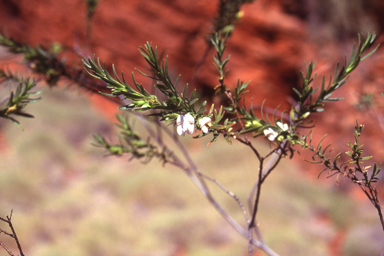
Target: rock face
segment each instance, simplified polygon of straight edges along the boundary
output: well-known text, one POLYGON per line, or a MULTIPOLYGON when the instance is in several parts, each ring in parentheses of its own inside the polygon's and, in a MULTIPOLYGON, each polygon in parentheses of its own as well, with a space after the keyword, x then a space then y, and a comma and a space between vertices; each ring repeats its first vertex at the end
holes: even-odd
MULTIPOLYGON (((87 37, 86 5, 84 0, 59 1, 53 0, 0 0, 0 26, 6 28, 10 36, 33 45, 40 44, 47 46, 56 41, 85 56, 95 55, 109 67, 114 63, 117 70, 125 72, 128 83, 130 72, 137 68, 145 72, 149 69, 137 48, 149 41, 158 47, 159 54, 168 55, 171 74, 175 78, 181 73, 180 87, 192 82, 191 87, 198 87, 205 97, 212 99, 214 87, 218 84, 216 72, 212 64, 212 49, 208 54, 196 76, 196 67, 202 62, 207 47, 206 38, 211 29, 218 5, 217 1, 199 0, 162 0, 152 1, 130 0, 101 0, 92 19, 90 32, 87 37)), ((382 1, 354 1, 354 5, 344 5, 344 0, 335 4, 331 1, 319 1, 260 0, 252 4, 247 4, 243 7, 244 15, 236 25, 236 29, 229 40, 227 53, 232 55, 225 83, 230 87, 235 87, 238 78, 245 82, 251 80, 249 98, 253 98, 253 105, 257 108, 267 98, 265 106, 275 108, 280 104, 283 111, 295 99, 291 89, 300 85, 299 70, 303 70, 303 61, 317 60, 318 73, 327 75, 333 72, 334 63, 349 53, 352 43, 340 40, 356 34, 356 30, 381 31, 384 23, 379 18, 384 9, 382 1), (329 38, 342 44, 329 43, 329 38)), ((379 70, 382 52, 378 52, 369 62, 368 66, 363 65, 353 74, 354 78, 348 86, 353 97, 344 103, 335 104, 329 114, 321 120, 324 124, 319 126, 319 134, 330 133, 336 136, 346 133, 352 134, 356 116, 350 111, 360 100, 360 95, 379 92, 376 81, 381 77, 379 70), (345 118, 340 124, 340 114, 345 118), (364 83, 364 89, 358 83, 364 83), (335 127, 330 132, 328 127, 335 127)), ((373 116, 369 118, 365 115, 360 121, 366 120, 371 126, 370 131, 376 134, 380 132, 379 118, 373 116)), ((136 73, 136 78, 149 88, 152 82, 136 73)), ((73 63, 80 64, 80 58, 76 58, 73 63)), ((341 95, 349 94, 344 90, 341 95)))
MULTIPOLYGON (((145 2, 137 0, 126 1, 122 0, 101 1, 91 22, 92 31, 88 41, 86 34, 86 6, 84 0, 60 1, 30 1, 26 0, 18 1, 2 0, 0 4, 0 24, 6 26, 10 36, 33 45, 40 44, 47 46, 56 41, 68 47, 81 47, 89 56, 94 54, 109 65, 114 63, 117 69, 129 74, 136 67, 146 72, 147 68, 145 61, 136 49, 148 41, 158 48, 159 52, 169 56, 169 64, 174 77, 181 73, 181 86, 192 81, 198 64, 203 58, 206 47, 206 38, 211 29, 213 20, 216 15, 217 3, 213 1, 200 0, 158 1, 145 2)), ((261 1, 257 4, 248 4, 244 6, 244 16, 237 25, 237 29, 228 43, 228 54, 231 54, 231 60, 228 66, 229 71, 226 82, 228 86, 235 86, 238 78, 245 81, 252 80, 251 94, 253 93, 255 105, 260 104, 265 97, 272 98, 267 104, 276 107, 284 96, 291 93, 291 87, 299 84, 298 70, 302 62, 306 29, 302 20, 295 16, 284 13, 279 1, 270 1, 265 3, 261 1)), ((208 97, 212 95, 212 88, 217 84, 216 73, 212 63, 212 49, 208 55, 195 80, 194 86, 204 87, 208 97)))

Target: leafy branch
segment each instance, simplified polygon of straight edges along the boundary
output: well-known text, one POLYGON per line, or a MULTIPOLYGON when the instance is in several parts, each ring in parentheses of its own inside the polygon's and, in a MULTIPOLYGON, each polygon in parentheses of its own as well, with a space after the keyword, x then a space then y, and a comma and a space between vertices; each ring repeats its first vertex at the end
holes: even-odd
POLYGON ((242 16, 243 15, 240 9, 245 3, 250 3, 256 1, 254 0, 220 0, 219 3, 219 9, 218 14, 214 21, 213 28, 213 33, 217 33, 220 32, 224 34, 229 34, 234 30, 235 26, 234 27, 235 22, 239 20, 242 16))
POLYGON ((18 121, 10 115, 16 115, 31 118, 34 116, 32 115, 23 111, 23 110, 28 104, 36 102, 40 100, 40 97, 36 98, 30 97, 41 94, 42 91, 32 92, 30 91, 36 86, 35 79, 31 78, 24 79, 23 77, 17 77, 10 72, 7 72, 1 69, 0 70, 0 84, 10 80, 19 83, 14 91, 11 91, 10 95, 4 97, 0 102, 0 117, 2 117, 10 120, 14 123, 21 128, 19 121, 18 121))
POLYGON ((294 124, 294 130, 300 123, 301 125, 303 119, 307 118, 312 113, 317 112, 321 112, 325 109, 323 107, 325 102, 332 102, 341 100, 344 98, 330 98, 333 92, 340 88, 345 83, 348 76, 358 65, 363 60, 375 52, 379 46, 379 45, 373 50, 364 56, 362 55, 374 44, 376 36, 375 33, 368 33, 366 38, 364 35, 358 35, 358 45, 354 44, 348 63, 345 59, 345 64, 339 69, 339 63, 336 65, 333 77, 331 75, 327 86, 325 86, 325 77, 323 74, 319 95, 314 100, 313 95, 318 89, 314 89, 311 85, 317 74, 312 75, 316 63, 310 62, 308 66, 305 66, 305 74, 300 72, 302 80, 301 88, 297 89, 293 88, 299 99, 298 100, 296 106, 292 107, 290 113, 291 123, 294 124))
POLYGON ((325 84, 325 76, 322 77, 321 88, 317 97, 313 96, 318 90, 311 85, 317 74, 312 75, 315 66, 315 62, 310 62, 308 66, 305 66, 305 74, 301 71, 302 84, 299 89, 292 88, 298 96, 298 101, 290 110, 290 115, 289 129, 285 130, 278 123, 283 124, 283 118, 285 111, 281 114, 280 120, 276 117, 277 109, 273 113, 272 121, 269 120, 268 113, 264 119, 262 106, 261 111, 261 118, 256 117, 254 112, 252 106, 247 111, 246 105, 239 105, 243 99, 243 95, 247 92, 246 89, 249 84, 248 82, 238 82, 235 91, 232 105, 228 108, 232 114, 236 112, 242 116, 241 119, 246 123, 240 133, 241 134, 252 133, 254 137, 262 136, 264 131, 269 130, 271 134, 275 134, 278 141, 288 140, 293 144, 301 144, 300 137, 296 128, 306 128, 311 122, 304 122, 304 119, 308 118, 311 113, 320 112, 324 110, 324 103, 342 100, 344 98, 331 98, 332 94, 343 85, 351 72, 357 67, 360 62, 375 52, 379 46, 370 52, 366 53, 374 43, 376 37, 375 33, 369 33, 366 37, 363 35, 358 35, 358 46, 354 45, 348 62, 345 60, 345 65, 340 68, 338 63, 335 69, 333 80, 331 76, 327 86, 325 84))
POLYGON ((64 59, 58 60, 58 53, 61 51, 54 47, 48 50, 41 46, 32 47, 27 44, 23 44, 17 41, 10 37, 5 36, 0 34, 0 45, 5 46, 9 52, 16 54, 22 54, 27 62, 29 67, 36 73, 43 74, 46 81, 51 86, 56 84, 60 77, 64 75, 65 65, 64 59))
POLYGON ((168 58, 162 61, 159 60, 157 49, 152 47, 152 44, 148 43, 139 49, 140 52, 154 71, 152 76, 144 73, 138 70, 143 75, 156 81, 154 87, 163 94, 163 99, 155 95, 151 94, 140 84, 136 80, 132 72, 132 78, 135 88, 131 87, 126 81, 123 74, 121 80, 117 74, 114 65, 112 65, 113 78, 106 68, 104 63, 100 63, 99 59, 89 58, 87 60, 83 59, 84 66, 90 75, 107 83, 111 93, 107 94, 102 94, 113 97, 120 96, 129 101, 129 104, 119 108, 122 109, 128 109, 136 111, 144 111, 153 110, 158 112, 149 114, 152 116, 160 116, 162 121, 169 123, 175 122, 179 126, 184 126, 177 132, 181 135, 188 130, 189 135, 193 133, 194 127, 204 131, 204 132, 195 138, 206 136, 211 130, 214 137, 212 141, 216 140, 219 134, 219 130, 225 130, 225 139, 230 142, 227 130, 231 128, 231 123, 227 118, 223 123, 219 123, 223 118, 225 113, 221 107, 218 112, 212 105, 208 114, 204 115, 207 102, 205 101, 196 109, 195 105, 198 100, 196 96, 196 88, 188 97, 188 85, 185 86, 182 93, 178 93, 176 89, 177 82, 180 76, 173 82, 169 76, 168 67, 168 58), (186 120, 190 120, 191 124, 186 124, 186 120), (181 119, 184 115, 188 118, 181 119), (199 119, 199 123, 194 121, 199 119), (213 116, 214 120, 210 120, 213 116))
POLYGON ((380 165, 375 163, 371 170, 371 166, 364 166, 364 161, 371 159, 373 156, 363 156, 363 145, 360 145, 360 137, 364 127, 356 122, 354 135, 355 141, 354 143, 348 142, 348 144, 350 151, 344 153, 349 157, 349 160, 339 163, 339 159, 344 154, 340 151, 332 160, 329 156, 332 150, 329 143, 324 149, 321 144, 325 136, 320 141, 316 147, 312 145, 312 132, 307 136, 303 136, 303 148, 313 152, 312 163, 325 165, 325 168, 320 172, 319 177, 323 172, 328 170, 328 174, 327 178, 337 175, 336 182, 338 183, 339 176, 343 176, 349 179, 354 183, 358 185, 368 198, 377 210, 383 230, 384 232, 384 220, 381 207, 378 196, 376 187, 374 184, 379 180, 378 175, 381 172, 380 165), (315 162, 316 158, 320 160, 316 161, 315 162))
POLYGON ((165 148, 161 149, 151 143, 149 138, 145 141, 141 139, 139 133, 135 132, 131 124, 125 118, 118 114, 116 117, 120 123, 117 126, 121 131, 119 138, 120 142, 119 144, 111 144, 106 141, 105 138, 95 133, 94 137, 96 144, 96 146, 105 148, 110 155, 114 155, 121 156, 128 153, 132 155, 132 158, 136 158, 140 159, 144 158, 144 162, 148 162, 156 157, 163 161, 164 165, 168 160, 169 156, 173 152, 166 151, 165 148))
MULTIPOLYGON (((25 43, 21 43, 9 36, 0 34, 0 45, 6 47, 9 52, 15 54, 21 54, 25 60, 26 64, 31 70, 34 73, 42 77, 47 82, 49 86, 53 86, 57 85, 61 78, 68 80, 72 84, 76 84, 76 87, 81 88, 94 93, 98 93, 100 91, 106 92, 106 87, 104 83, 97 83, 91 79, 89 79, 86 72, 82 69, 77 68, 73 65, 67 65, 64 58, 60 58, 63 49, 60 45, 54 44, 48 49, 43 46, 39 46, 33 47, 25 43)), ((112 98, 108 97, 108 99, 117 103, 117 101, 112 98)), ((74 53, 77 53, 74 48, 74 53)))
POLYGON ((212 37, 213 37, 218 33, 230 36, 235 27, 236 22, 240 20, 244 13, 240 10, 242 6, 246 3, 251 3, 256 0, 219 0, 218 10, 217 15, 213 22, 211 32, 207 35, 206 42, 207 45, 203 55, 198 64, 196 68, 193 76, 190 83, 193 86, 195 82, 202 66, 208 56, 211 49, 214 45, 212 41, 212 37))
POLYGON ((194 114, 195 116, 202 115, 205 111, 204 107, 206 103, 203 103, 201 107, 196 111, 194 106, 198 99, 195 95, 197 90, 193 91, 190 97, 187 97, 187 93, 188 85, 185 86, 183 93, 179 94, 176 90, 177 78, 174 84, 168 75, 168 58, 164 61, 160 62, 158 57, 157 48, 153 49, 151 44, 147 43, 144 47, 141 47, 139 51, 144 57, 148 63, 154 70, 154 77, 137 70, 142 74, 153 79, 158 82, 154 85, 164 96, 166 100, 162 100, 155 95, 151 95, 141 84, 137 83, 132 72, 132 79, 136 89, 132 88, 125 80, 124 75, 121 80, 116 73, 114 65, 112 66, 114 79, 107 70, 104 63, 102 66, 99 60, 91 59, 83 60, 86 69, 89 74, 94 77, 102 80, 107 83, 111 90, 111 94, 105 94, 114 97, 121 95, 131 103, 121 108, 124 109, 131 109, 136 111, 153 110, 160 110, 160 112, 155 114, 162 117, 166 121, 175 121, 179 114, 190 113, 194 114))
MULTIPOLYGON (((375 52, 379 46, 370 52, 363 56, 374 43, 377 35, 368 33, 367 38, 363 35, 358 35, 358 46, 354 45, 348 62, 346 61, 344 66, 339 69, 339 63, 336 66, 333 80, 331 75, 328 85, 325 85, 325 76, 322 77, 321 88, 317 97, 312 96, 319 90, 313 87, 312 84, 317 74, 312 75, 315 66, 315 62, 310 62, 309 67, 305 66, 305 74, 301 71, 302 84, 299 89, 293 89, 298 96, 297 104, 290 109, 290 116, 289 129, 283 129, 279 123, 283 124, 284 110, 279 120, 276 116, 278 109, 273 112, 272 120, 269 119, 268 114, 264 117, 263 112, 263 105, 261 109, 261 118, 256 117, 251 104, 249 111, 245 104, 240 104, 250 82, 242 82, 238 81, 234 94, 228 94, 231 104, 226 109, 232 114, 237 114, 236 118, 231 121, 238 122, 244 121, 244 125, 238 132, 242 134, 252 133, 254 137, 262 136, 268 130, 272 134, 276 135, 277 141, 289 140, 293 144, 301 144, 297 128, 305 128, 310 122, 304 123, 304 119, 308 118, 311 113, 324 111, 324 103, 342 100, 344 98, 330 98, 333 92, 340 88, 345 82, 351 72, 357 67, 360 62, 375 52)), ((222 56, 221 49, 226 49, 222 47, 216 47, 219 56, 222 56)))
POLYGON ((228 55, 223 61, 224 50, 225 52, 226 46, 225 42, 227 38, 228 37, 222 38, 221 33, 215 33, 211 38, 211 42, 217 54, 213 56, 214 60, 214 65, 219 73, 219 75, 218 79, 220 84, 214 89, 220 89, 221 93, 225 92, 226 90, 224 83, 224 78, 227 71, 225 68, 226 65, 230 59, 230 55, 228 55))

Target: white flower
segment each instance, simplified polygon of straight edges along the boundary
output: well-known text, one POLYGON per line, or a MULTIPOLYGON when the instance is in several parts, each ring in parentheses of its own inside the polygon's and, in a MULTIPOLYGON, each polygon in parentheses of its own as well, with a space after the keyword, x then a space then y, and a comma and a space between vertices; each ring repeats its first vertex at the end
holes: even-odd
POLYGON ((277 124, 283 131, 287 131, 288 129, 288 125, 286 124, 280 123, 282 122, 277 122, 277 124))
POLYGON ((266 129, 263 131, 265 136, 271 141, 274 141, 275 139, 278 135, 279 134, 272 129, 273 128, 269 128, 267 129, 266 129))
POLYGON ((203 132, 204 133, 208 133, 208 130, 211 124, 210 121, 211 123, 211 118, 207 117, 204 117, 199 120, 199 125, 201 129, 203 132))
POLYGON ((185 132, 188 134, 192 134, 194 131, 194 125, 195 121, 193 116, 189 114, 185 114, 187 115, 179 115, 176 121, 177 127, 177 132, 180 136, 185 134, 185 132))

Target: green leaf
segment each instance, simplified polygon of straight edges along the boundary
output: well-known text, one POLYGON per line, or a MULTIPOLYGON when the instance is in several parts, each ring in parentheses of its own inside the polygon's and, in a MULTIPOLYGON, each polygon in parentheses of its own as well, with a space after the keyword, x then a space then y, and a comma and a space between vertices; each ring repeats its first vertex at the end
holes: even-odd
POLYGON ((365 60, 366 58, 370 56, 374 53, 376 52, 380 45, 377 45, 377 47, 369 53, 363 57, 362 56, 361 61, 365 60))
POLYGON ((295 93, 300 97, 302 97, 302 95, 297 89, 293 87, 294 88, 292 88, 295 93))
POLYGON ((191 107, 198 101, 198 98, 194 98, 196 99, 191 100, 189 104, 191 107))
MULTIPOLYGON (((205 109, 206 103, 207 105, 207 101, 204 101, 201 105, 198 111, 197 110, 197 115, 203 114, 206 110, 205 109)), ((213 105, 213 103, 211 108, 212 110, 213 105)))
POLYGON ((186 84, 183 91, 182 98, 184 99, 188 98, 186 97, 188 88, 188 84, 186 84))
POLYGON ((333 102, 343 100, 346 98, 330 98, 322 101, 325 102, 333 102))
POLYGON ((232 145, 232 141, 230 139, 227 134, 224 134, 224 139, 225 137, 226 142, 232 145))

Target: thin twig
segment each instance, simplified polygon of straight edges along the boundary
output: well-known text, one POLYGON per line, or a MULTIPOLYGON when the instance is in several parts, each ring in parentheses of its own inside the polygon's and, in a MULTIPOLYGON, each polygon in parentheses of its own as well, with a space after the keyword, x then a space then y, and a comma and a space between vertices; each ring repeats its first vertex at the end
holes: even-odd
POLYGON ((236 136, 236 140, 237 140, 243 144, 244 144, 250 147, 254 154, 255 154, 259 161, 261 160, 261 156, 260 154, 250 141, 247 139, 243 139, 239 136, 236 136))
POLYGON ((247 223, 249 222, 249 217, 248 219, 247 213, 242 203, 238 197, 231 191, 225 188, 220 182, 215 179, 208 176, 202 173, 199 174, 206 179, 207 179, 214 183, 227 194, 233 198, 237 203, 243 213, 244 216, 247 223))
MULTIPOLYGON (((18 249, 20 253, 20 256, 24 256, 24 254, 22 250, 22 248, 16 233, 11 220, 13 212, 13 210, 11 210, 11 212, 9 216, 6 216, 6 219, 0 217, 0 220, 6 222, 9 226, 12 232, 12 234, 6 232, 2 230, 0 231, 12 237, 15 241, 17 245, 18 249)), ((9 253, 7 249, 3 247, 3 248, 7 250, 8 254, 9 253)), ((11 253, 10 255, 12 255, 11 253)))
POLYGON ((260 199, 261 187, 264 180, 263 177, 263 165, 264 159, 261 159, 259 165, 259 169, 257 187, 256 191, 255 204, 254 202, 251 218, 251 220, 248 226, 249 229, 252 229, 254 226, 255 221, 258 208, 259 200, 260 199))
MULTIPOLYGON (((259 168, 258 179, 255 185, 251 191, 256 192, 255 200, 252 212, 251 219, 249 223, 248 228, 249 241, 251 241, 253 235, 252 230, 256 227, 255 223, 258 210, 258 206, 260 201, 261 187, 263 183, 269 174, 275 169, 282 157, 282 151, 286 144, 285 140, 284 142, 279 145, 277 150, 271 151, 274 152, 269 160, 264 167, 264 163, 265 157, 259 157, 259 168)), ((253 252, 252 244, 249 242, 249 255, 252 256, 253 252)), ((251 201, 253 194, 251 194, 249 198, 248 202, 250 209, 252 208, 251 201)), ((250 144, 251 149, 254 150, 252 144, 250 144)), ((271 154, 267 154, 267 158, 268 156, 271 154)))
POLYGON ((2 246, 7 252, 10 256, 14 256, 14 254, 4 245, 5 244, 0 241, 0 246, 2 246))
POLYGON ((273 153, 270 159, 267 163, 263 170, 263 181, 267 178, 270 173, 274 170, 279 163, 282 158, 283 154, 282 156, 283 151, 286 146, 287 142, 285 141, 284 140, 274 152, 273 150, 273 153))
MULTIPOLYGON (((13 234, 11 234, 2 229, 0 229, 0 234, 3 233, 6 235, 7 235, 13 238, 13 234)), ((2 220, 6 222, 8 222, 4 220, 4 219, 0 219, 2 220)))

